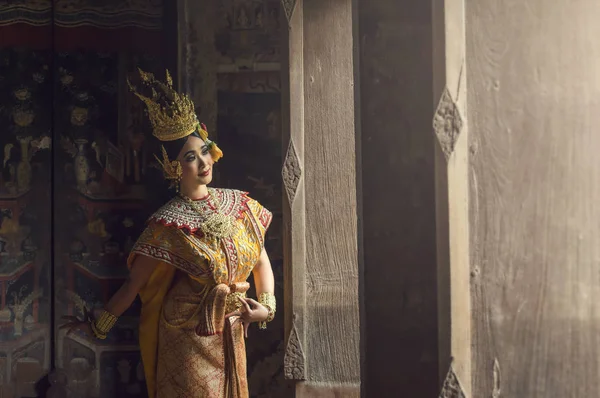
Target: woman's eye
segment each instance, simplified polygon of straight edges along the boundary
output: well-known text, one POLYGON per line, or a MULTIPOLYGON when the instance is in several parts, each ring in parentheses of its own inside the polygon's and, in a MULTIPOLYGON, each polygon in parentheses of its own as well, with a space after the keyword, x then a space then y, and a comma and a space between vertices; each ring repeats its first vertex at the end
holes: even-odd
POLYGON ((209 150, 205 148, 205 149, 202 150, 202 155, 207 155, 209 152, 209 150))
POLYGON ((187 163, 188 162, 191 162, 195 160, 195 156, 190 156, 186 158, 187 163))

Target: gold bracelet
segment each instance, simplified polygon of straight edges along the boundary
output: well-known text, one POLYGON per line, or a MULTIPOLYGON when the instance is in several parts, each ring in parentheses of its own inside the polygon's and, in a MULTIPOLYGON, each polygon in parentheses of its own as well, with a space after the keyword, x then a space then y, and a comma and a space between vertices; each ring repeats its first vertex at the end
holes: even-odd
POLYGON ((97 338, 101 339, 105 339, 107 335, 117 321, 117 317, 110 313, 105 310, 103 310, 99 317, 91 323, 92 329, 97 338))
POLYGON ((97 339, 103 340, 107 338, 107 335, 99 332, 95 324, 95 321, 91 321, 93 322, 90 322, 90 326, 94 335, 97 339))
POLYGON ((266 307, 268 311, 268 316, 266 320, 259 323, 259 329, 266 329, 266 324, 274 319, 275 314, 276 310, 276 299, 273 293, 267 292, 262 292, 259 297, 259 303, 266 307))

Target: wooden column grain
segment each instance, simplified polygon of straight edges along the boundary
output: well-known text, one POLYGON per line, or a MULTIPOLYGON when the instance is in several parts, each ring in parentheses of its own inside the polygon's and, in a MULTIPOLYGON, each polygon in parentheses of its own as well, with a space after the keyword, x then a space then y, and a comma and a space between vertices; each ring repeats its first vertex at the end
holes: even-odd
POLYGON ((352 28, 352 2, 337 0, 298 0, 290 19, 288 60, 289 64, 289 135, 283 169, 289 207, 284 215, 286 219, 286 308, 291 317, 287 322, 286 376, 297 381, 296 397, 325 397, 330 396, 359 397, 360 390, 359 318, 355 149, 353 45, 352 28), (300 351, 302 367, 290 359, 297 358, 300 351), (299 337, 296 343, 292 339, 295 334, 299 337))
POLYGON ((470 124, 471 170, 471 249, 473 264, 474 397, 583 398, 600 396, 600 134, 600 46, 600 2, 593 0, 522 1, 466 0, 467 37, 468 119, 470 124))
POLYGON ((437 232, 439 356, 441 377, 445 380, 440 397, 456 397, 471 396, 471 329, 469 235, 468 144, 467 102, 466 55, 464 0, 433 0, 433 87, 436 113, 433 122, 438 144, 435 148, 436 220, 437 232))

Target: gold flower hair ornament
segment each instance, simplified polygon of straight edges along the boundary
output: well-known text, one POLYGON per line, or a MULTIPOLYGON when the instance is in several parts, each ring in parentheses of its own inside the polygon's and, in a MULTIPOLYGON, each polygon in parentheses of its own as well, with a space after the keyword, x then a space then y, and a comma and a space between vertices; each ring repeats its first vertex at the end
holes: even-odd
POLYGON ((205 143, 214 162, 217 162, 223 157, 223 153, 213 140, 212 142, 208 137, 208 132, 206 127, 204 123, 199 123, 197 126, 197 130, 200 136, 205 143))

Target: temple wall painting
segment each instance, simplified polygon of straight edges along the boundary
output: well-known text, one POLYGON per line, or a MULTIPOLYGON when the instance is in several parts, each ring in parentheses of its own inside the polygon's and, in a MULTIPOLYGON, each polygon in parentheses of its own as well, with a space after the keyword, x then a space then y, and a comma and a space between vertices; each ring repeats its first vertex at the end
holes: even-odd
POLYGON ((51 254, 50 235, 51 202, 49 181, 51 113, 46 105, 51 98, 51 83, 49 66, 50 52, 45 50, 23 51, 0 49, 0 128, 0 144, 2 148, 2 160, 0 178, 0 374, 0 396, 33 396, 35 383, 49 368, 50 360, 51 254))
POLYGON ((144 396, 144 385, 137 345, 137 306, 133 306, 123 317, 110 340, 101 343, 76 335, 66 337, 57 329, 62 315, 80 315, 83 307, 98 308, 118 287, 126 274, 124 259, 153 205, 145 183, 158 173, 149 169, 151 142, 142 110, 126 93, 125 78, 137 66, 156 71, 163 69, 160 41, 154 41, 154 49, 136 38, 160 38, 162 11, 161 2, 128 2, 129 9, 114 1, 113 7, 97 7, 90 3, 46 2, 0 2, 0 78, 3 162, 0 184, 0 206, 2 217, 0 228, 0 274, 2 298, 0 313, 0 397, 41 397, 51 382, 59 384, 73 397, 100 396, 144 396), (48 379, 43 377, 53 368, 58 370, 48 379), (121 7, 118 14, 107 13, 117 6, 121 7), (120 35, 130 40, 114 41, 120 35))
MULTIPOLYGON (((58 330, 61 315, 81 315, 84 306, 96 311, 117 290, 126 275, 125 258, 151 212, 167 199, 165 186, 153 186, 161 177, 153 156, 157 148, 141 106, 127 91, 126 78, 138 67, 158 73, 174 63, 165 56, 163 4, 157 0, 118 2, 15 1, 0 0, 0 143, 3 157, 0 181, 0 397, 33 397, 44 393, 82 397, 143 397, 147 393, 137 345, 139 302, 121 317, 109 339, 99 342, 74 334, 66 336, 58 330)), ((218 8, 222 18, 215 34, 215 45, 219 55, 217 135, 227 157, 220 163, 219 186, 245 190, 275 213, 267 244, 276 276, 276 296, 282 301, 281 201, 281 150, 279 54, 279 1, 222 1, 218 8)), ((248 342, 248 373, 252 397, 284 397, 288 387, 283 379, 283 316, 278 316, 265 332, 253 327, 248 342)))
MULTIPOLYGON (((55 131, 61 131, 60 146, 55 152, 55 263, 55 310, 57 314, 82 315, 84 306, 93 310, 100 310, 103 305, 120 286, 127 274, 125 263, 129 251, 143 227, 146 218, 152 210, 148 192, 152 150, 141 110, 125 90, 124 79, 134 68, 134 64, 154 71, 158 62, 147 56, 143 59, 115 53, 73 52, 58 55, 55 61, 58 71, 55 112, 55 131)), ((76 335, 64 336, 58 332, 56 365, 68 375, 68 386, 75 396, 144 396, 144 382, 137 346, 137 316, 140 307, 137 301, 121 318, 108 339, 100 342, 76 335)))

